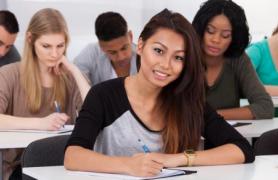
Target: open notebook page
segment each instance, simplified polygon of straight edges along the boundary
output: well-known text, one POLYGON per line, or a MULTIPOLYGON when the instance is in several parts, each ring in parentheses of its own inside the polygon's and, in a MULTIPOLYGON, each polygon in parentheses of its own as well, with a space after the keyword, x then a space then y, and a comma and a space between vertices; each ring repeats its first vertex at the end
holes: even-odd
POLYGON ((17 132, 32 133, 40 133, 53 134, 57 134, 64 133, 72 131, 74 126, 72 125, 66 125, 60 129, 55 131, 39 130, 33 130, 17 129, 10 129, 12 130, 6 129, 0 129, 1 132, 17 132))
POLYGON ((132 179, 136 180, 145 179, 155 179, 159 178, 175 176, 180 175, 186 175, 186 171, 182 170, 180 170, 174 169, 176 170, 170 169, 162 169, 162 172, 156 176, 150 177, 139 177, 127 175, 120 174, 102 173, 89 172, 73 171, 69 171, 69 173, 81 175, 88 176, 96 176, 105 177, 111 179, 123 179, 123 180, 127 179, 132 180, 132 179))

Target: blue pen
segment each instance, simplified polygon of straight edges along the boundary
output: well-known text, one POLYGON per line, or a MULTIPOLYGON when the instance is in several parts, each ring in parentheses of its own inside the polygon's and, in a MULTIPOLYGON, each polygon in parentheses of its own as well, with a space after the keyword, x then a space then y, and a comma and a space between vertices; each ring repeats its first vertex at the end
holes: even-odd
POLYGON ((148 147, 140 140, 142 139, 138 139, 138 141, 141 145, 143 149, 144 153, 150 153, 150 151, 148 147))
MULTIPOLYGON (((56 111, 56 112, 61 113, 61 110, 60 106, 56 100, 55 99, 54 103, 56 111)), ((64 128, 64 124, 62 127, 64 128)))
POLYGON ((56 112, 61 113, 61 110, 59 105, 57 101, 55 99, 54 103, 56 111, 56 112))

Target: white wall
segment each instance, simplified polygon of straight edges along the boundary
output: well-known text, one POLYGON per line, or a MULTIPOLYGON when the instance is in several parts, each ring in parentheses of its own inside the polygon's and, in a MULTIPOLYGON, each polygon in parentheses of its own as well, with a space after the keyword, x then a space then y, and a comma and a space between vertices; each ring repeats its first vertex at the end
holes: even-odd
MULTIPOLYGON (((126 19, 130 28, 134 33, 134 41, 135 43, 145 23, 156 13, 165 8, 179 12, 185 16, 191 22, 201 3, 206 0, 0 0, 4 4, 6 4, 7 8, 16 14, 20 24, 20 31, 19 36, 16 42, 16 46, 21 50, 23 45, 23 39, 25 30, 32 15, 39 9, 47 7, 52 7, 60 10, 65 17, 69 27, 71 38, 71 43, 68 50, 68 57, 71 59, 76 56, 85 45, 90 42, 96 41, 96 38, 94 34, 94 21, 98 14, 105 11, 116 11, 122 14, 126 19)), ((278 22, 278 13, 277 9, 278 5, 278 0, 234 0, 244 8, 249 22, 250 31, 254 41, 261 39, 265 35, 269 36, 278 22)))

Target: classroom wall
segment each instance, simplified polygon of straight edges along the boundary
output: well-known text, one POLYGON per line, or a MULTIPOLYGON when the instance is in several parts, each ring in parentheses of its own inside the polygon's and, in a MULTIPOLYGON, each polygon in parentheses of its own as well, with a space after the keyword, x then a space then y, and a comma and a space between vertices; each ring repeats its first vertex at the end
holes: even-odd
MULTIPOLYGON (((74 58, 87 43, 96 41, 96 37, 94 35, 94 21, 98 14, 105 11, 116 11, 121 13, 126 19, 130 28, 134 34, 134 42, 136 42, 140 32, 149 18, 164 8, 167 8, 181 13, 191 22, 201 3, 206 0, 0 0, 0 8, 7 8, 15 13, 20 23, 20 32, 17 40, 15 44, 20 51, 22 51, 24 34, 31 16, 38 10, 42 8, 49 7, 59 9, 64 15, 69 27, 71 37, 71 41, 68 52, 68 56, 70 60, 74 58)), ((248 20, 253 41, 256 41, 265 36, 269 36, 278 22, 278 12, 276 7, 278 7, 278 1, 274 0, 234 0, 240 5, 244 7, 248 20)))

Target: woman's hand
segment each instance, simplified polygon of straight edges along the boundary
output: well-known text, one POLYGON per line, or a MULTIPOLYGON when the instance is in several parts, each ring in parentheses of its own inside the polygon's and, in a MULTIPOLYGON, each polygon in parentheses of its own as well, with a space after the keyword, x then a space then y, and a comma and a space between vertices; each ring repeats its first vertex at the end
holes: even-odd
POLYGON ((57 75, 60 75, 61 71, 66 71, 64 70, 71 72, 72 72, 73 66, 73 64, 69 62, 67 58, 65 58, 67 57, 63 55, 58 61, 53 70, 55 71, 53 72, 57 75))
POLYGON ((59 113, 55 112, 43 118, 40 118, 39 127, 39 129, 44 130, 48 130, 53 131, 58 130, 63 127, 64 124, 69 120, 69 116, 68 116, 64 113, 59 113))
POLYGON ((141 154, 136 154, 130 158, 129 157, 126 163, 125 163, 127 166, 127 172, 125 173, 135 176, 140 176, 145 177, 154 176, 160 173, 163 167, 163 165, 159 160, 154 158, 154 156, 150 155, 153 153, 139 153, 141 154))

